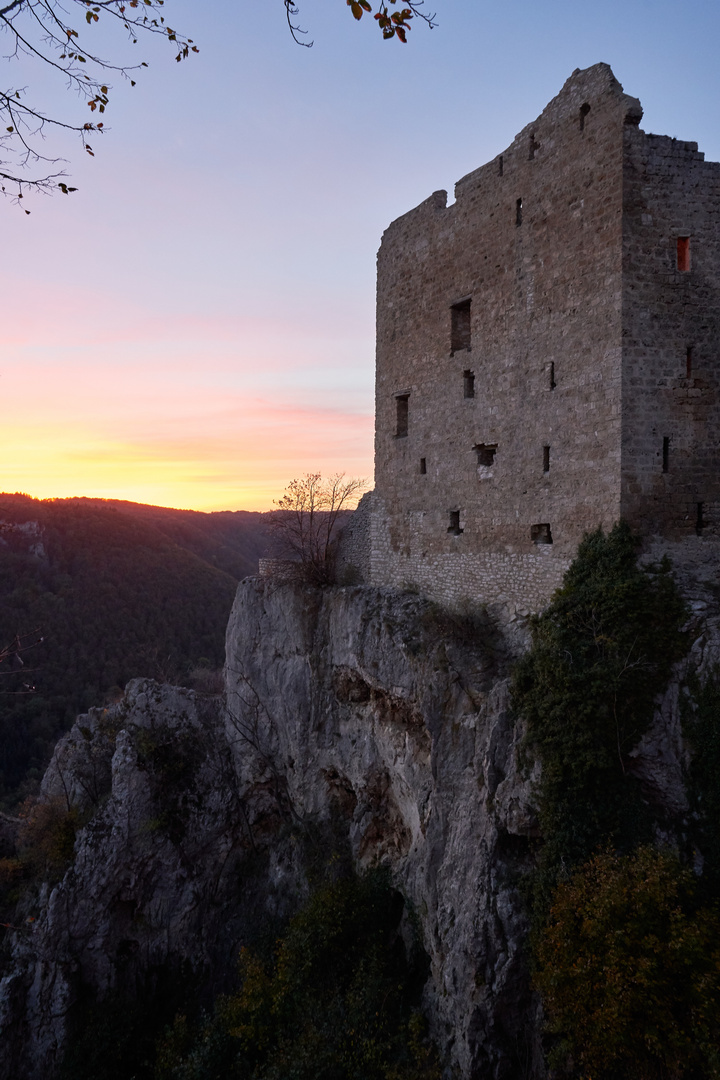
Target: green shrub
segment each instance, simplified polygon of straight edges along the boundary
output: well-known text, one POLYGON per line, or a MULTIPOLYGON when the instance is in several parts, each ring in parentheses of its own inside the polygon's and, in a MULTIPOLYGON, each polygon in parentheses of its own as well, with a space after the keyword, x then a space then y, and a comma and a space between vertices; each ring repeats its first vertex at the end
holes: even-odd
POLYGON ((80 815, 75 807, 68 808, 59 798, 44 802, 26 801, 21 808, 20 815, 24 819, 18 834, 18 853, 20 861, 31 879, 53 883, 60 880, 73 859, 75 839, 80 822, 80 815))
POLYGON ((359 879, 352 877, 321 886, 292 921, 269 962, 244 949, 240 958, 241 990, 217 1001, 214 1014, 194 1037, 189 1035, 187 1020, 182 1015, 159 1046, 157 1080, 232 1080, 440 1080, 436 1055, 424 1037, 422 1019, 415 1010, 426 971, 419 951, 408 959, 396 930, 403 904, 379 872, 359 879))
POLYGON ((586 859, 607 838, 627 849, 649 837, 650 821, 637 784, 629 773, 629 752, 638 742, 652 720, 655 698, 668 681, 673 663, 682 656, 687 646, 681 627, 687 615, 667 564, 639 569, 630 528, 621 522, 607 536, 600 530, 587 536, 548 609, 532 620, 532 648, 516 667, 513 682, 513 706, 528 722, 527 747, 541 760, 540 821, 544 843, 535 893, 536 912, 546 911, 560 867, 570 867, 586 859))
POLYGON ((708 894, 716 898, 720 897, 720 670, 716 669, 702 688, 694 679, 691 684, 695 707, 686 707, 683 727, 692 752, 689 773, 689 792, 693 813, 692 818, 691 839, 703 858, 703 884, 708 894))
POLYGON ((559 1038, 550 1059, 560 1075, 591 1080, 655 1080, 664 1077, 709 1080, 720 1075, 720 919, 716 909, 694 909, 694 883, 692 874, 682 868, 674 855, 643 846, 634 856, 618 856, 607 851, 594 857, 570 878, 558 885, 550 916, 537 947, 536 985, 542 996, 549 1031, 559 1038))

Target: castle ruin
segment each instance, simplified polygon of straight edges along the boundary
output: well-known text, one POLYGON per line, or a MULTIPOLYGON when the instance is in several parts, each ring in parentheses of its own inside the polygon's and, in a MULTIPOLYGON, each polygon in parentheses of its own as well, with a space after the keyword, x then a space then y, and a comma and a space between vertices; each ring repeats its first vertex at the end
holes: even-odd
POLYGON ((370 499, 364 578, 372 585, 414 588, 449 603, 466 598, 542 607, 561 579, 585 532, 624 519, 644 537, 694 545, 716 535, 720 521, 720 421, 718 395, 720 317, 720 164, 705 162, 696 144, 642 132, 640 102, 626 95, 605 63, 572 74, 559 94, 500 156, 458 181, 452 205, 441 190, 387 228, 378 254, 375 491, 370 499))

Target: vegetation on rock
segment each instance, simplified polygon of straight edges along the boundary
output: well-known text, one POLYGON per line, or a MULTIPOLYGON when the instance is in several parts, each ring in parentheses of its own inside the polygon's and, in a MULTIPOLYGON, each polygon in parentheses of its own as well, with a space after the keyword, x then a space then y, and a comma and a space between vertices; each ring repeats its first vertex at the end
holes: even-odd
POLYGON ((695 798, 695 833, 707 859, 709 873, 698 880, 673 851, 651 846, 659 808, 653 806, 633 775, 630 753, 650 726, 658 696, 665 690, 674 663, 688 650, 683 624, 688 616, 667 564, 639 568, 631 531, 621 523, 606 536, 601 530, 585 538, 560 590, 544 613, 532 620, 532 648, 516 667, 513 684, 514 706, 528 721, 527 746, 541 759, 542 775, 538 791, 543 842, 532 889, 534 981, 543 1001, 553 1074, 585 1080, 648 1080, 689 1077, 707 1080, 720 1076, 720 1045, 716 1020, 720 1006, 720 916, 712 901, 717 892, 717 829, 720 789, 716 779, 720 756, 720 692, 715 681, 695 690, 698 703, 687 711, 686 729, 696 749, 690 774, 695 798))
POLYGON ((708 897, 720 900, 720 671, 715 669, 702 687, 695 678, 691 681, 692 698, 686 699, 684 731, 692 752, 688 780, 688 792, 692 809, 690 840, 692 847, 690 856, 695 859, 700 855, 702 862, 701 884, 708 897))
POLYGON ((673 854, 646 846, 626 857, 604 850, 558 886, 547 923, 537 949, 536 985, 542 996, 549 1032, 559 1037, 550 1058, 557 1075, 607 1080, 654 1080, 662 1077, 713 1078, 720 1077, 720 916, 716 909, 695 907, 695 879, 673 854))
POLYGON ((542 769, 539 798, 543 842, 535 894, 536 911, 542 919, 561 869, 578 865, 608 840, 625 850, 650 837, 651 815, 632 772, 629 754, 649 726, 653 716, 655 699, 668 683, 672 666, 686 652, 686 639, 681 629, 687 614, 667 563, 646 568, 638 567, 634 540, 628 527, 621 522, 607 535, 600 530, 585 537, 564 581, 547 609, 532 620, 532 648, 516 667, 513 682, 513 704, 528 724, 527 747, 540 757, 542 769))
POLYGON ((423 1016, 417 1010, 420 990, 426 974, 424 955, 417 947, 409 958, 397 929, 404 904, 381 871, 374 871, 363 877, 345 877, 322 885, 292 920, 271 957, 264 959, 252 950, 243 950, 240 960, 241 987, 238 993, 218 1000, 213 1015, 195 1030, 181 1015, 159 1046, 156 1080, 210 1080, 215 1077, 243 1080, 439 1080, 441 1073, 434 1050, 425 1037, 423 1016))

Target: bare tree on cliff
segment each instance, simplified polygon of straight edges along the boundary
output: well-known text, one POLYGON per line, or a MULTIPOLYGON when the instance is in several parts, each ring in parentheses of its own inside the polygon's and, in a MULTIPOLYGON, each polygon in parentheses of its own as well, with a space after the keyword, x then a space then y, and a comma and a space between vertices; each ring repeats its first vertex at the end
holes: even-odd
MULTIPOLYGON (((43 140, 53 132, 77 135, 85 152, 94 157, 92 143, 104 130, 104 116, 112 89, 110 80, 119 78, 134 87, 138 70, 148 65, 143 61, 132 63, 107 59, 92 49, 92 28, 102 20, 103 25, 114 26, 134 46, 142 35, 156 35, 170 42, 178 62, 199 51, 191 39, 178 33, 164 21, 164 0, 0 0, 0 25, 11 45, 4 59, 24 66, 20 82, 0 90, 0 191, 20 201, 27 189, 68 194, 76 190, 64 181, 63 159, 49 155, 43 140), (39 64, 41 69, 53 71, 61 81, 61 97, 68 91, 90 110, 85 116, 62 114, 53 99, 53 113, 49 113, 28 95, 24 70, 31 61, 39 64)), ((424 0, 401 0, 405 6, 397 8, 398 0, 383 0, 373 15, 384 37, 406 41, 411 19, 418 16, 433 27, 433 18, 420 11, 424 0)), ((293 0, 283 0, 291 33, 298 43, 311 46, 312 42, 301 40, 304 33, 293 21, 299 12, 293 0)), ((369 0, 345 0, 355 20, 374 10, 369 0)))
POLYGON ((282 551, 300 562, 305 578, 319 584, 324 584, 332 580, 334 543, 341 523, 347 512, 355 508, 359 497, 367 487, 367 481, 359 478, 346 479, 343 473, 334 474, 324 480, 320 473, 307 473, 304 477, 291 481, 281 499, 276 502, 277 509, 270 512, 267 518, 268 524, 282 551))

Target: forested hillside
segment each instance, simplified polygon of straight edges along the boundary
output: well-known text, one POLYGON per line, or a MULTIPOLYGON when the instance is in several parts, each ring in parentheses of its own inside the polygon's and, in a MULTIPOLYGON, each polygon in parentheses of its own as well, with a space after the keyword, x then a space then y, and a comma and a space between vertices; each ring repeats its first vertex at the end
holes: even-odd
POLYGON ((257 571, 257 560, 265 545, 262 514, 247 512, 198 513, 123 502, 85 499, 36 500, 24 495, 1 494, 0 499, 0 647, 12 646, 19 634, 21 651, 0 663, 0 797, 9 798, 39 776, 60 733, 68 728, 77 713, 112 699, 132 676, 146 676, 182 683, 192 678, 194 668, 215 668, 223 663, 225 627, 238 580, 257 571))

